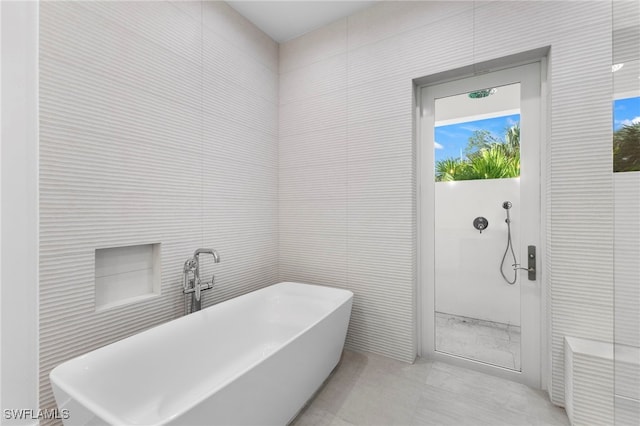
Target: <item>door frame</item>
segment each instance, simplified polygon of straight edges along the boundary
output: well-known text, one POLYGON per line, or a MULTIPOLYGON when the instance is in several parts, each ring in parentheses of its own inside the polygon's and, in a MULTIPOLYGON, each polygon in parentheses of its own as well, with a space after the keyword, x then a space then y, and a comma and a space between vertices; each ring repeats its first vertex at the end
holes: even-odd
MULTIPOLYGON (((546 303, 547 295, 545 262, 541 261, 546 258, 545 230, 546 220, 546 202, 543 190, 546 186, 546 141, 548 137, 546 58, 493 69, 479 75, 456 76, 416 87, 415 95, 416 115, 416 163, 417 213, 416 217, 418 234, 417 241, 417 355, 446 362, 524 383, 536 388, 546 387, 548 372, 547 308, 546 303), (521 104, 521 111, 527 110, 527 116, 537 116, 537 126, 530 128, 530 134, 538 140, 538 170, 537 189, 539 210, 534 213, 539 226, 535 235, 522 235, 521 245, 532 244, 537 246, 537 279, 534 283, 521 278, 521 316, 529 325, 522 331, 538 335, 539 349, 521 346, 522 373, 457 356, 435 351, 433 327, 435 306, 434 248, 434 197, 435 193, 433 149, 424 149, 425 145, 433 147, 433 116, 424 116, 423 92, 439 88, 451 95, 485 87, 493 87, 522 81, 522 74, 532 79, 531 85, 537 89, 536 106, 521 104)), ((529 182, 521 182, 521 192, 528 190, 529 182)), ((521 87, 522 93, 521 98, 527 96, 523 90, 532 90, 521 87)))

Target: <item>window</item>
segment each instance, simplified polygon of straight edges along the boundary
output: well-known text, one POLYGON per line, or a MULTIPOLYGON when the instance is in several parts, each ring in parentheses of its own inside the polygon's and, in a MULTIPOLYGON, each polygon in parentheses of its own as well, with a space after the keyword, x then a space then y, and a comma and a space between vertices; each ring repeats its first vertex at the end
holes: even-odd
POLYGON ((434 138, 435 178, 436 182, 447 181, 487 179, 512 178, 520 177, 520 82, 495 88, 488 88, 435 100, 435 123, 434 138))
POLYGON ((640 171, 640 96, 631 97, 615 99, 613 105, 613 172, 619 172, 640 171))

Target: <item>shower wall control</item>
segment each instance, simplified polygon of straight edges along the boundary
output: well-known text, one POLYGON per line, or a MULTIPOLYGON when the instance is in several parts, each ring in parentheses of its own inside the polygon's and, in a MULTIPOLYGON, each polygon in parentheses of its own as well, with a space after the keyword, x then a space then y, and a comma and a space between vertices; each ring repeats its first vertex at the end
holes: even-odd
POLYGON ((528 265, 527 272, 528 270, 528 280, 532 281, 536 281, 536 246, 530 244, 527 251, 528 265))
POLYGON ((480 233, 488 227, 488 221, 486 218, 482 217, 476 217, 473 222, 473 224, 474 228, 480 231, 480 233))

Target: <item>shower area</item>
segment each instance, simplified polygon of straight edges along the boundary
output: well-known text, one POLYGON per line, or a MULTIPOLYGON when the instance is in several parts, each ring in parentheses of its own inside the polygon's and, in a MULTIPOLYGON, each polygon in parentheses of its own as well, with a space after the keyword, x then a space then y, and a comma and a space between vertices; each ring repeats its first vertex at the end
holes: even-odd
POLYGON ((436 271, 435 350, 442 352, 517 371, 521 368, 520 354, 521 332, 519 290, 520 274, 513 270, 515 251, 514 247, 519 241, 518 231, 509 238, 511 224, 501 217, 513 210, 508 220, 513 222, 515 232, 519 227, 519 213, 513 205, 519 205, 519 178, 502 178, 495 182, 471 181, 458 184, 436 184, 436 201, 440 206, 436 211, 436 271), (492 220, 481 217, 479 226, 485 232, 469 233, 457 228, 456 223, 462 214, 450 214, 458 209, 468 214, 478 209, 483 210, 492 220), (500 211, 499 197, 512 200, 501 203, 511 208, 500 211), (504 259, 498 269, 496 260, 500 257, 504 259), (487 228, 490 222, 497 230, 487 228))
POLYGON ((484 369, 535 385, 539 384, 540 324, 539 310, 540 290, 536 266, 540 227, 539 177, 540 61, 530 64, 428 86, 422 88, 422 184, 428 199, 434 201, 421 212, 424 226, 422 241, 426 287, 426 298, 430 305, 424 312, 423 351, 434 357, 484 369))

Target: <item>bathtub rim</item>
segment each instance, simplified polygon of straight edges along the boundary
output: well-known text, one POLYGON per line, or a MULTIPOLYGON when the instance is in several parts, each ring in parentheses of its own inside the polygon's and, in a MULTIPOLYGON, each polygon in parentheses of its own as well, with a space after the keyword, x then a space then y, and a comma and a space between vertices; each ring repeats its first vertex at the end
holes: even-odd
POLYGON ((117 341, 93 350, 66 361, 57 366, 48 374, 52 387, 56 386, 65 393, 68 400, 74 400, 97 417, 109 424, 116 425, 143 425, 156 426, 168 423, 187 412, 214 394, 221 391, 243 375, 248 373, 266 360, 274 356, 302 335, 307 332, 346 304, 352 303, 354 294, 352 291, 335 287, 287 281, 270 285, 232 298, 206 308, 199 312, 208 310, 225 303, 253 293, 274 287, 289 284, 294 284, 298 286, 322 288, 344 293, 348 296, 329 311, 288 339, 265 357, 248 364, 247 367, 223 381, 218 385, 209 389, 201 395, 193 398, 178 411, 163 417, 158 421, 154 423, 128 422, 126 418, 121 418, 89 398, 85 398, 77 388, 66 383, 61 383, 59 374, 54 374, 60 366, 72 362, 77 362, 92 353, 106 347, 133 339, 141 334, 151 332, 160 327, 175 321, 179 321, 189 317, 189 314, 157 325, 117 341), (58 378, 54 385, 54 376, 58 378))

